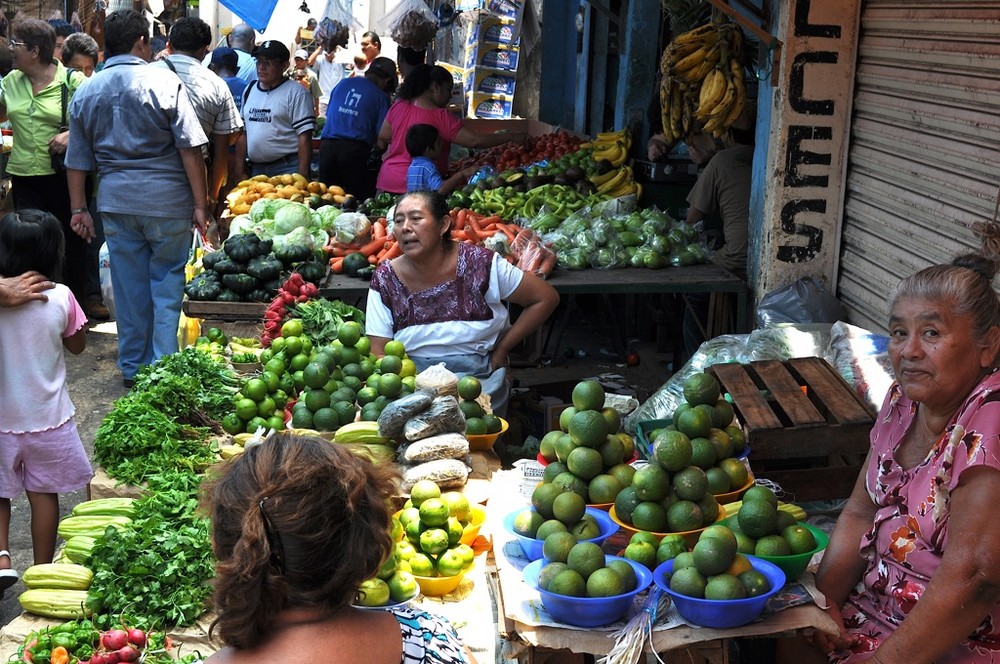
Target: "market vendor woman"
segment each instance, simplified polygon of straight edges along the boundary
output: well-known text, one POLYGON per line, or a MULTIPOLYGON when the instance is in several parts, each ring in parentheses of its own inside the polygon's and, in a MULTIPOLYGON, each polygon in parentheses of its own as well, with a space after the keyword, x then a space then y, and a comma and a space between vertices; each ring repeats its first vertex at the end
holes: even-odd
POLYGON ((490 397, 493 411, 501 416, 505 413, 507 397, 506 369, 510 350, 543 324, 558 304, 558 293, 546 282, 511 265, 493 251, 482 247, 453 241, 449 237, 452 221, 444 198, 436 192, 419 191, 404 195, 394 210, 394 233, 404 254, 379 266, 371 281, 366 310, 367 332, 374 354, 381 356, 388 341, 394 339, 401 341, 419 371, 442 361, 454 374, 478 376, 490 397), (511 326, 504 301, 520 305, 524 309, 511 326))

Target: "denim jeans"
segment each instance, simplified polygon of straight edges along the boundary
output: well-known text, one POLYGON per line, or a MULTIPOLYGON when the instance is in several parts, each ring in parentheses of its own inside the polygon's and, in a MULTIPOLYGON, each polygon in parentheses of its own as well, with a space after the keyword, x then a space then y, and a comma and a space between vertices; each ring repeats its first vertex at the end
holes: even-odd
POLYGON ((184 268, 192 243, 192 222, 190 217, 172 218, 104 212, 102 216, 109 250, 112 283, 115 294, 115 310, 118 330, 119 366, 125 379, 133 378, 141 367, 152 363, 158 358, 178 351, 178 328, 184 284, 184 268))
MULTIPOLYGON (((261 164, 253 163, 251 171, 251 176, 264 175, 271 177, 278 175, 291 174, 298 172, 298 153, 296 152, 278 160, 271 162, 261 164)), ((302 174, 309 179, 309 174, 302 174)))

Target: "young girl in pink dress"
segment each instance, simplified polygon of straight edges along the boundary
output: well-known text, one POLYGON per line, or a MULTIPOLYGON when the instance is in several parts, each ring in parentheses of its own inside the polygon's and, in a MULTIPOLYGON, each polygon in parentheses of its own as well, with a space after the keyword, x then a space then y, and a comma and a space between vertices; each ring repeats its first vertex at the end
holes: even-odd
MULTIPOLYGON (((86 347, 85 329, 86 317, 70 289, 59 283, 46 293, 48 301, 32 301, 16 307, 0 308, 0 481, 0 593, 18 580, 8 553, 11 499, 25 490, 30 504, 34 563, 51 562, 54 554, 59 513, 58 494, 86 487, 93 473, 75 423, 73 404, 68 393, 63 348, 77 355, 86 347)), ((20 210, 0 218, 0 275, 18 275, 33 269, 57 281, 65 241, 59 221, 51 214, 37 210, 20 210)))

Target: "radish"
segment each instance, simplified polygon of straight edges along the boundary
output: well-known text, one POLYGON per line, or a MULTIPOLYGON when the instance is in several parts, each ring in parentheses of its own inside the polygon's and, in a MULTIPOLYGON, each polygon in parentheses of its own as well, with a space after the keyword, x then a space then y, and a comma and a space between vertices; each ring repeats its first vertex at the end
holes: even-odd
POLYGON ((117 650, 116 653, 119 662, 137 662, 141 654, 139 650, 133 646, 127 645, 117 650))
POLYGON ((136 628, 130 628, 127 633, 127 638, 130 643, 141 649, 141 648, 145 646, 147 641, 147 635, 143 630, 136 628))
POLYGON ((102 637, 101 642, 104 648, 110 651, 116 651, 122 648, 128 644, 128 632, 120 629, 115 629, 104 633, 102 637))
POLYGON ((89 661, 90 664, 109 664, 109 660, 107 654, 99 652, 92 655, 89 661))

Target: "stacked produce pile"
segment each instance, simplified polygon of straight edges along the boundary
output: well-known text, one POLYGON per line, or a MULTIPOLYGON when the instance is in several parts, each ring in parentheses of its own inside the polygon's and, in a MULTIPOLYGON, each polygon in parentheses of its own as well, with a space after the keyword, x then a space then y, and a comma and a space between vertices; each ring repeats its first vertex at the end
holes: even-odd
POLYGON ((742 113, 746 103, 746 92, 742 66, 743 34, 739 26, 725 22, 713 22, 677 36, 669 43, 662 56, 660 66, 662 76, 660 94, 663 132, 667 143, 672 144, 698 131, 719 137, 735 123, 742 113))
POLYGON ((193 664, 201 659, 196 653, 175 656, 175 650, 164 633, 140 628, 135 618, 122 614, 119 626, 101 632, 90 619, 76 619, 54 626, 46 627, 30 632, 17 652, 18 661, 29 662, 36 664, 114 664, 120 662, 142 662, 146 664, 193 664))
POLYGON ((229 216, 246 215, 257 200, 266 199, 275 199, 306 203, 315 208, 327 205, 343 206, 347 210, 355 209, 356 201, 340 187, 336 186, 327 187, 323 182, 309 181, 302 175, 296 173, 270 177, 259 175, 240 182, 230 191, 226 198, 229 216))
POLYGON ((527 137, 522 143, 510 142, 478 151, 472 156, 456 160, 449 165, 448 176, 471 166, 483 167, 488 166, 498 171, 503 171, 544 161, 552 161, 578 151, 583 143, 582 139, 561 130, 535 137, 527 137))

